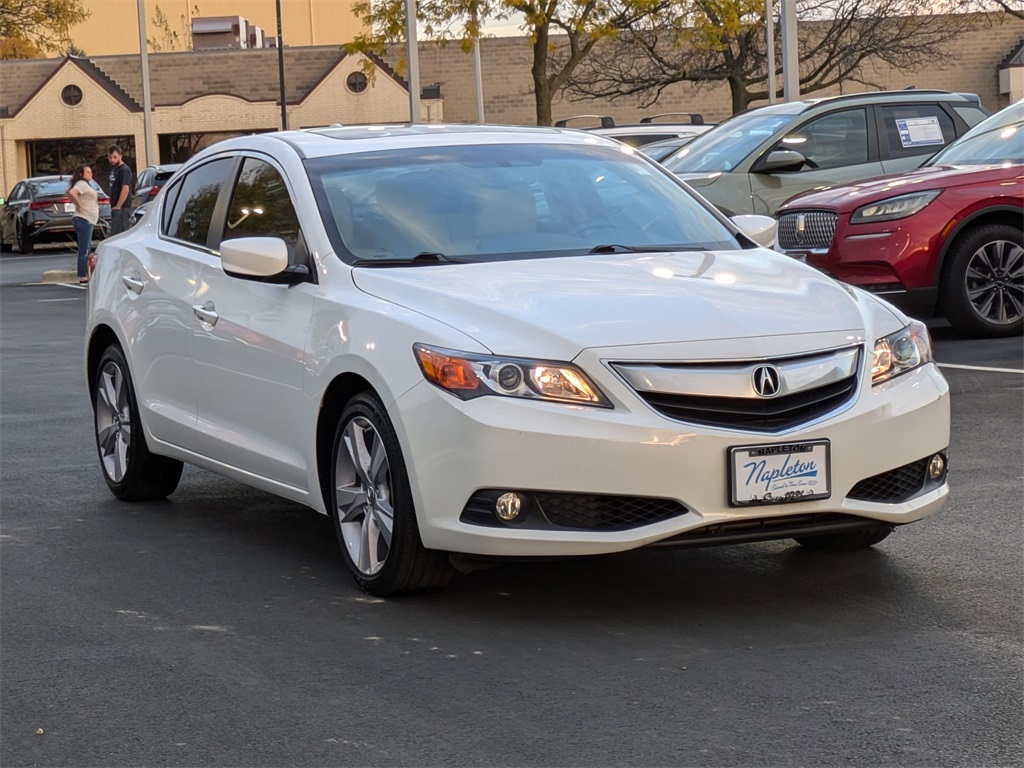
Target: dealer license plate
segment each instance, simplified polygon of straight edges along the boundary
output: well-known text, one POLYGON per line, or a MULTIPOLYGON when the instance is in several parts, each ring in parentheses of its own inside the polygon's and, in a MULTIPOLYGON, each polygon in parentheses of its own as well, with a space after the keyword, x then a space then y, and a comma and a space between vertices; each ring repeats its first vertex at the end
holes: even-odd
POLYGON ((74 213, 76 209, 74 203, 64 203, 64 213, 74 213))
POLYGON ((729 448, 730 502, 732 506, 762 505, 806 501, 830 497, 830 444, 828 440, 797 443, 733 447, 729 448))

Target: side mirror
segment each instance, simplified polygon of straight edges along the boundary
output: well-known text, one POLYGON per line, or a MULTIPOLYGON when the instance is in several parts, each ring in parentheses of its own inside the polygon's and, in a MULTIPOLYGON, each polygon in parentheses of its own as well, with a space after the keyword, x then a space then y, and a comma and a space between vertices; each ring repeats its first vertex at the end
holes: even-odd
POLYGON ((766 248, 773 248, 775 241, 777 222, 772 217, 761 215, 737 215, 730 219, 742 232, 753 240, 759 245, 766 248))
POLYGON ((791 172, 798 171, 806 165, 806 159, 804 155, 797 151, 793 150, 773 150, 768 155, 758 166, 754 171, 761 173, 784 172, 791 172))
POLYGON ((250 237, 223 241, 220 246, 222 270, 231 277, 262 282, 292 285, 308 281, 310 277, 308 268, 304 265, 289 265, 288 246, 282 239, 271 237, 250 237))

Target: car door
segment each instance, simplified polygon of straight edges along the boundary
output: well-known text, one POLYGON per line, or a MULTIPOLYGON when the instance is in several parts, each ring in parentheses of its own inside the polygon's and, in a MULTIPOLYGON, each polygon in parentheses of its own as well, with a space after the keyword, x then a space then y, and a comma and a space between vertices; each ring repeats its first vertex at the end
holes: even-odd
POLYGON ((880 105, 875 107, 879 138, 881 161, 885 173, 896 173, 917 168, 932 155, 957 138, 957 132, 954 120, 938 103, 880 105))
POLYGON ((874 122, 869 119, 868 109, 862 107, 836 111, 813 118, 791 131, 762 155, 752 167, 750 181, 754 213, 772 215, 785 200, 800 192, 837 185, 883 174, 883 169, 878 157, 874 122), (776 150, 796 150, 807 160, 802 167, 785 171, 762 171, 769 154, 776 150))
POLYGON ((154 438, 191 450, 196 450, 196 393, 192 350, 194 318, 193 306, 213 211, 220 190, 234 164, 234 158, 221 158, 196 166, 173 187, 163 199, 161 215, 151 229, 144 229, 138 247, 112 248, 111 254, 117 258, 117 277, 122 297, 119 313, 129 344, 133 375, 136 379, 141 407, 145 409, 147 424, 154 438))
MULTIPOLYGON (((306 453, 308 438, 301 429, 304 398, 305 353, 317 288, 313 282, 291 286, 243 279, 225 274, 217 256, 206 256, 195 301, 193 356, 195 361, 199 427, 204 455, 239 469, 305 491, 308 485, 306 453)), ((287 242, 291 262, 310 265, 292 196, 281 170, 266 156, 247 155, 241 158, 233 173, 210 244, 241 237, 279 237, 287 242)))

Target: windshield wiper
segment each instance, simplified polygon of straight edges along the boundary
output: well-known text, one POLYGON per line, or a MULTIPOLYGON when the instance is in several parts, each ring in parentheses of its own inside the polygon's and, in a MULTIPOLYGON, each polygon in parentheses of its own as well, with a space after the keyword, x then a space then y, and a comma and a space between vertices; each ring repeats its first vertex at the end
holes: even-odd
POLYGON ((689 246, 657 246, 635 245, 609 244, 603 244, 592 247, 587 253, 592 254, 637 253, 654 253, 673 252, 704 251, 709 249, 689 246))
POLYGON ((439 252, 429 252, 425 251, 418 253, 414 258, 393 258, 371 259, 361 258, 352 262, 352 266, 388 267, 393 266, 415 266, 460 263, 466 263, 465 260, 456 259, 439 252))

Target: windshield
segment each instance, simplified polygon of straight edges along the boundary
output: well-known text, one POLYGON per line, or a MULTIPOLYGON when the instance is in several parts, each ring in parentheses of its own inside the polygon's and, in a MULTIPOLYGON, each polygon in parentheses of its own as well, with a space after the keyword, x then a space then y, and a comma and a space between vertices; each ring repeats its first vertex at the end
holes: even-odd
POLYGON ((1018 104, 981 122, 962 137, 945 148, 931 158, 925 165, 931 166, 946 165, 1013 165, 1024 164, 1024 104, 1018 104))
POLYGON ((324 157, 305 161, 321 214, 336 250, 346 260, 376 261, 409 260, 421 254, 440 254, 452 260, 476 261, 585 254, 597 247, 722 250, 742 247, 726 226, 672 178, 628 147, 544 144, 511 144, 418 148, 324 157))
POLYGON ((640 147, 640 151, 652 159, 659 162, 663 161, 680 147, 692 140, 691 138, 682 138, 666 141, 662 141, 653 143, 640 147))
POLYGON ((754 112, 738 116, 697 137, 666 162, 666 168, 674 173, 710 173, 731 171, 762 144, 793 121, 794 114, 767 114, 754 112))

